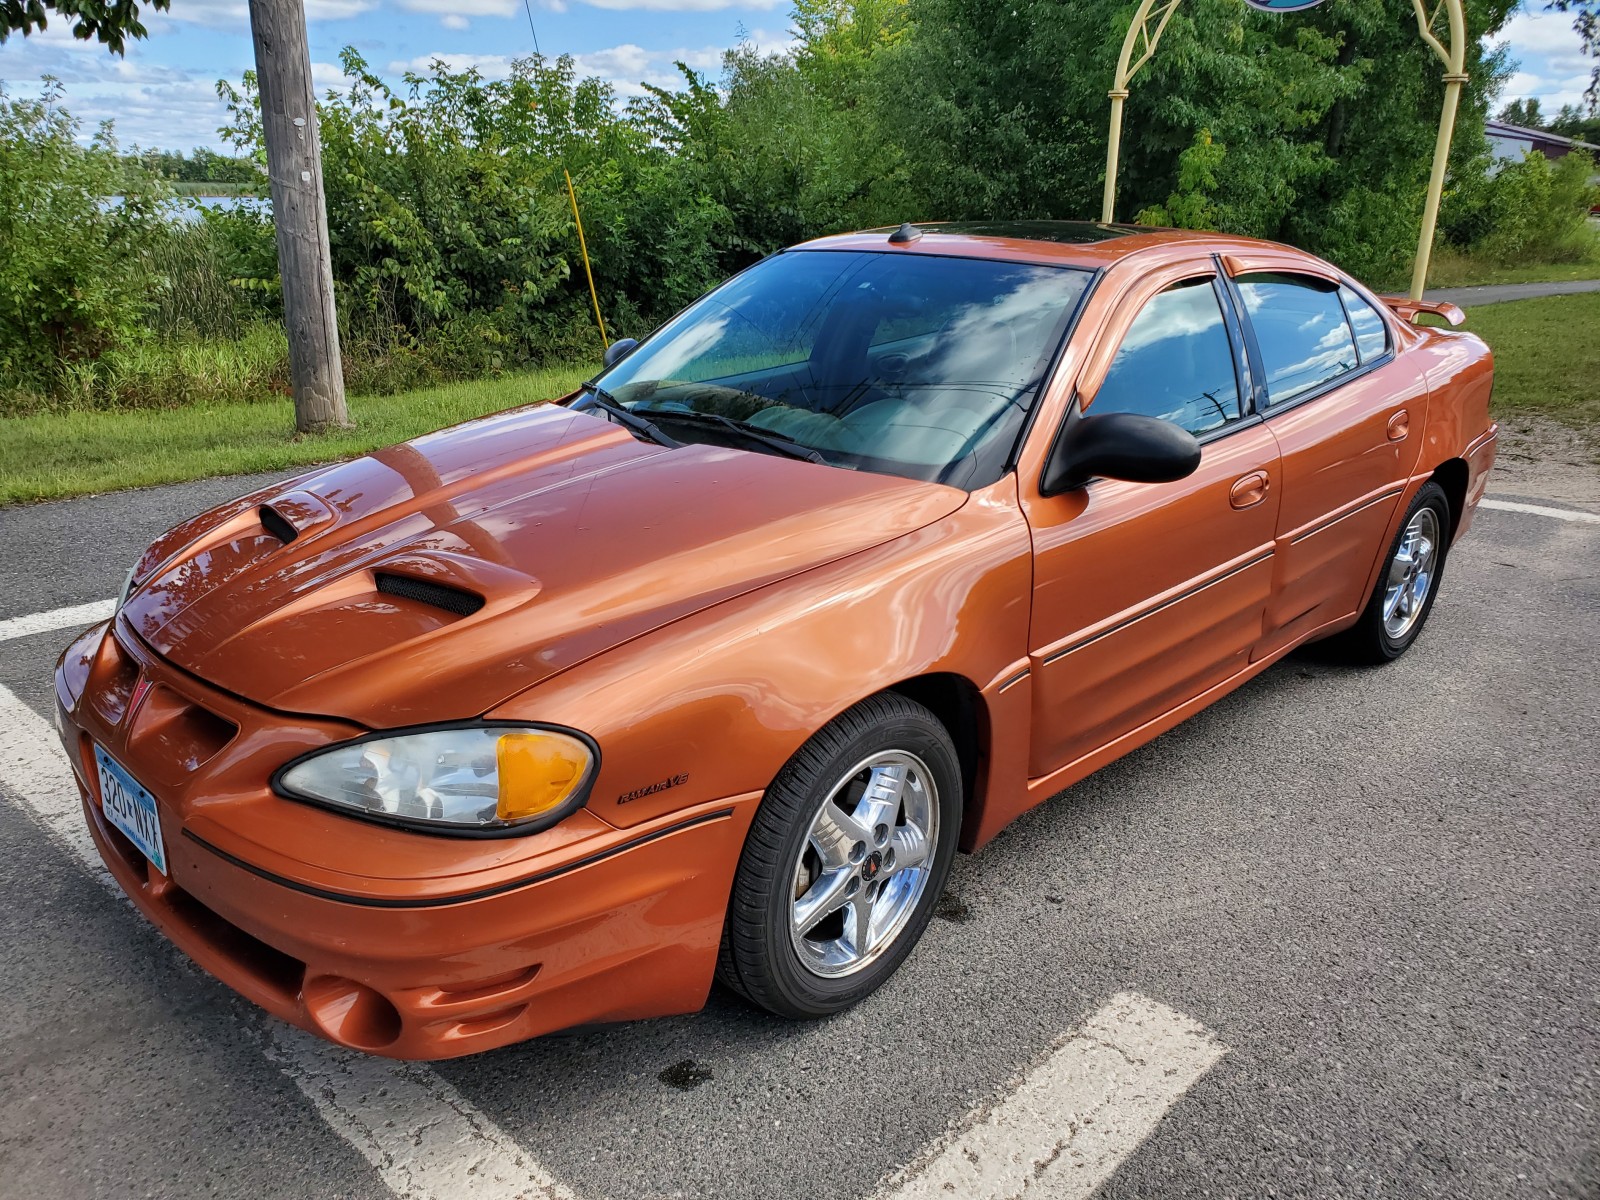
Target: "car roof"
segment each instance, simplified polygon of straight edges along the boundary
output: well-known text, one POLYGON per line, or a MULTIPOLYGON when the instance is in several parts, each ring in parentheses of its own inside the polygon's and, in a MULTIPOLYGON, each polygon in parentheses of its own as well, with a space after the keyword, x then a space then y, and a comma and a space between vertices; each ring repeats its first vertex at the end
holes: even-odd
POLYGON ((1017 261, 1100 269, 1134 253, 1162 259, 1267 247, 1302 255, 1291 247, 1235 235, 1127 224, 1063 221, 1029 220, 1022 221, 920 222, 913 227, 921 234, 912 241, 889 242, 898 227, 885 227, 818 238, 791 248, 797 250, 875 250, 1017 261))

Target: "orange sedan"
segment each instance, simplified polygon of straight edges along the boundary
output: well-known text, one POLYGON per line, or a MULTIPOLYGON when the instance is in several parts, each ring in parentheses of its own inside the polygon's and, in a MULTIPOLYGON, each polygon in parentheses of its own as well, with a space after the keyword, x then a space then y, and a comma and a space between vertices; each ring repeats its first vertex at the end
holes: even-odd
POLYGON ((883 985, 922 935, 957 849, 975 850, 1021 813, 1229 692, 1305 641, 1337 635, 1348 656, 1377 663, 1403 654, 1426 622, 1450 546, 1468 527, 1494 456, 1490 352, 1475 335, 1413 324, 1419 306, 1378 298, 1329 264, 1287 247, 1224 236, 1115 225, 912 225, 818 240, 753 265, 639 343, 620 342, 595 380, 562 402, 490 416, 256 493, 177 526, 138 559, 113 619, 75 641, 57 667, 59 723, 99 851, 135 904, 201 965, 274 1014, 344 1045, 407 1059, 460 1056, 566 1027, 694 1011, 717 976, 758 1005, 796 1018, 834 1013, 883 985))

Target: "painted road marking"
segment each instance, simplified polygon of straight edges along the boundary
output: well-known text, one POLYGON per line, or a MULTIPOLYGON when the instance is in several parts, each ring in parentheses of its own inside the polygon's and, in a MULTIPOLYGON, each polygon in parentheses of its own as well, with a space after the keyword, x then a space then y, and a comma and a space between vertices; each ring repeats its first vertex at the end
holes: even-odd
MULTIPOLYGON (((268 1017, 264 1054, 293 1080, 335 1132, 363 1155, 395 1195, 406 1200, 571 1200, 572 1194, 506 1133, 431 1068, 347 1052, 268 1017)), ((0 684, 0 782, 55 839, 119 897, 123 895, 103 865, 85 826, 67 758, 49 724, 0 684)))
POLYGON ((111 616, 115 608, 115 602, 110 598, 7 619, 0 619, 0 642, 61 629, 86 627, 111 616))
POLYGON ((883 1183, 876 1193, 878 1200, 1003 1200, 1078 1200, 1089 1197, 1154 1130, 1171 1106, 1228 1051, 1209 1029, 1188 1017, 1138 993, 1117 994, 1022 1077, 1005 1096, 970 1114, 966 1123, 930 1143, 915 1162, 883 1183))
POLYGON ((1480 507, 1492 509, 1540 516, 1582 523, 1600 523, 1600 514, 1496 499, 1487 497, 1479 501, 1480 507))

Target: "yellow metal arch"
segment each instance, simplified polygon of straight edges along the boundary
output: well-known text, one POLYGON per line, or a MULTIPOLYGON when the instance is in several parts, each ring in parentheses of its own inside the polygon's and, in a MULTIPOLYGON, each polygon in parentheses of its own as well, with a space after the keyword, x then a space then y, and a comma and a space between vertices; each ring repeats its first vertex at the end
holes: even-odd
MULTIPOLYGON (((1410 291, 1411 299, 1420 301, 1425 286, 1460 93, 1468 77, 1465 71, 1466 24, 1462 0, 1435 0, 1430 10, 1426 0, 1412 0, 1420 35, 1446 69, 1443 77, 1446 87, 1410 291), (1447 17, 1442 37, 1437 29, 1441 12, 1447 17)), ((1141 0, 1124 40, 1110 92, 1111 105, 1106 172, 1101 218, 1106 224, 1113 221, 1124 104, 1133 78, 1151 58, 1167 25, 1181 0, 1141 0)))

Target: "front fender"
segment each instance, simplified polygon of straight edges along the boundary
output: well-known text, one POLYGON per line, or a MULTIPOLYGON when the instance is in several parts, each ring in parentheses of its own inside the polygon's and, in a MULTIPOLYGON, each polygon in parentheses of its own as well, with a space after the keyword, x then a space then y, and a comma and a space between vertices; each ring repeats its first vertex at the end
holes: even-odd
MULTIPOLYGON (((616 826, 631 826, 727 796, 763 791, 797 749, 825 723, 861 699, 911 678, 935 672, 960 675, 982 692, 996 689, 1018 666, 1025 666, 1031 582, 1031 544, 1010 475, 943 520, 884 544, 721 603, 625 644, 521 693, 489 716, 558 722, 590 733, 601 747, 601 764, 588 808, 616 826)), ((993 789, 992 769, 979 780, 979 793, 993 789)), ((997 756, 983 754, 987 769, 997 756)))

